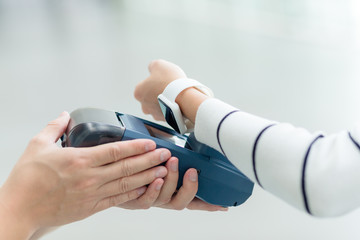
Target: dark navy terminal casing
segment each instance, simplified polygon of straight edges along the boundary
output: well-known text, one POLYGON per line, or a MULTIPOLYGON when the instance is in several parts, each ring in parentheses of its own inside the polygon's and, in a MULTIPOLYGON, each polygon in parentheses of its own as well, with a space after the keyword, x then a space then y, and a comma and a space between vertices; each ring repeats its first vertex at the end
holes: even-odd
POLYGON ((88 147, 111 142, 145 138, 150 139, 156 142, 158 148, 166 148, 170 150, 173 156, 176 156, 179 160, 179 175, 178 188, 182 185, 183 176, 188 168, 195 168, 198 172, 198 178, 199 184, 196 196, 208 203, 226 207, 231 206, 237 206, 243 203, 251 196, 254 184, 234 166, 230 162, 227 158, 217 151, 210 147, 197 141, 193 134, 188 135, 181 135, 173 130, 152 122, 129 115, 107 110, 91 108, 83 108, 73 111, 70 115, 71 119, 67 130, 62 140, 63 147, 88 147))

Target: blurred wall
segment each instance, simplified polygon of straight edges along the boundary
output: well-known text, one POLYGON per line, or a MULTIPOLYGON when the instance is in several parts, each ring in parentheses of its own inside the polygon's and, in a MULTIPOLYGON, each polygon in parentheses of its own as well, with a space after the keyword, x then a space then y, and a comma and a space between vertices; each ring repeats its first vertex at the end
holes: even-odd
MULTIPOLYGON (((313 131, 319 130, 330 133, 349 128, 360 119, 359 109, 360 4, 355 0, 184 0, 180 1, 152 0, 80 0, 76 1, 66 0, 0 0, 0 140, 1 146, 0 183, 3 183, 31 137, 64 110, 71 111, 79 107, 92 106, 115 110, 145 117, 132 95, 135 85, 147 76, 147 65, 152 59, 165 58, 182 66, 189 76, 198 79, 213 89, 217 97, 246 111, 278 121, 286 121, 313 131)), ((229 213, 210 213, 185 210, 181 212, 152 209, 147 211, 107 210, 81 222, 70 224, 48 235, 43 239, 215 239, 359 239, 360 235, 357 225, 360 215, 358 210, 337 219, 317 219, 300 212, 256 186, 253 195, 243 206, 230 209, 229 213)))

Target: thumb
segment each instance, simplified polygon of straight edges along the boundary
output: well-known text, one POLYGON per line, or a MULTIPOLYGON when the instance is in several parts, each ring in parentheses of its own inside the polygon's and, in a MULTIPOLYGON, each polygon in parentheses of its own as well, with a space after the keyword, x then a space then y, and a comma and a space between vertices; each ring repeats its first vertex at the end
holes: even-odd
POLYGON ((59 116, 59 117, 54 120, 50 121, 44 129, 39 133, 39 137, 51 143, 56 143, 59 139, 64 133, 68 125, 70 118, 69 113, 64 111, 59 116))

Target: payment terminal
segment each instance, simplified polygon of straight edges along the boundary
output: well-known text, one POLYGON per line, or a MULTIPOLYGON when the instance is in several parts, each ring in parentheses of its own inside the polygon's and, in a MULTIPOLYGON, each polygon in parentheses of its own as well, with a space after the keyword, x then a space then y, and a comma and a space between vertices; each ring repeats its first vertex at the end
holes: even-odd
POLYGON ((71 119, 67 130, 63 137, 62 142, 63 147, 88 147, 116 141, 123 141, 142 138, 150 139, 156 142, 158 148, 166 148, 170 150, 173 156, 179 158, 179 174, 178 187, 182 185, 183 176, 188 168, 195 168, 198 172, 198 191, 196 196, 204 201, 209 203, 226 207, 233 206, 237 206, 243 203, 251 196, 254 184, 234 166, 231 163, 226 157, 214 149, 197 141, 192 133, 189 135, 182 135, 169 128, 134 116, 113 111, 93 108, 82 108, 74 111, 70 114, 71 119))

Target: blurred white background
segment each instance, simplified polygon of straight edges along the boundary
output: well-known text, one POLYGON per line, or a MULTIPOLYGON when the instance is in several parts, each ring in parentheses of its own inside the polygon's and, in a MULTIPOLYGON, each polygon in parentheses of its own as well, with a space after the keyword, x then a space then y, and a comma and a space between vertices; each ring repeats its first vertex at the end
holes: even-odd
MULTIPOLYGON (((0 0, 0 141, 1 145, 0 184, 4 182, 31 137, 64 110, 71 111, 79 107, 92 106, 115 110, 143 117, 140 106, 133 97, 133 91, 136 84, 147 76, 147 65, 152 59, 163 58, 177 63, 192 77, 201 81, 213 89, 217 97, 249 112, 275 120, 289 122, 313 131, 319 130, 331 133, 352 127, 353 123, 360 120, 358 105, 360 101, 360 3, 356 0, 177 0, 170 1, 162 0, 38 0, 0 0)), ((211 213, 185 210, 180 212, 158 209, 131 211, 114 208, 95 215, 83 221, 67 225, 48 235, 43 239, 173 239, 215 239, 360 239, 360 231, 358 225, 360 214, 359 210, 337 219, 317 219, 298 211, 256 186, 253 195, 244 205, 232 209, 227 213, 211 213)))

